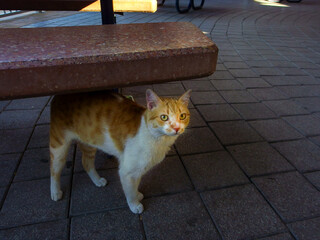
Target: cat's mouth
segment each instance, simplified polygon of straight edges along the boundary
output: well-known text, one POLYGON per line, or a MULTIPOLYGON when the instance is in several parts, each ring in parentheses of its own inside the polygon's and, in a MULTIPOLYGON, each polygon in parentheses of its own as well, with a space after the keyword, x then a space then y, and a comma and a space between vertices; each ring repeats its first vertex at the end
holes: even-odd
POLYGON ((181 129, 172 129, 172 131, 167 135, 173 136, 177 136, 183 133, 183 130, 181 129))

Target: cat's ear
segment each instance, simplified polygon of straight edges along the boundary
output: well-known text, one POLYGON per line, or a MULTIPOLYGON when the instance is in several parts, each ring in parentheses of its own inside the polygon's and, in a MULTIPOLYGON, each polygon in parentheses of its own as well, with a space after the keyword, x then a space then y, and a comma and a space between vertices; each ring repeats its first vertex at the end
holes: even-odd
POLYGON ((158 95, 151 90, 152 89, 147 89, 146 94, 146 100, 148 109, 151 110, 155 107, 157 107, 161 101, 161 99, 157 96, 158 95))
POLYGON ((190 89, 182 95, 179 99, 179 101, 186 105, 187 107, 190 99, 190 98, 192 90, 190 89))

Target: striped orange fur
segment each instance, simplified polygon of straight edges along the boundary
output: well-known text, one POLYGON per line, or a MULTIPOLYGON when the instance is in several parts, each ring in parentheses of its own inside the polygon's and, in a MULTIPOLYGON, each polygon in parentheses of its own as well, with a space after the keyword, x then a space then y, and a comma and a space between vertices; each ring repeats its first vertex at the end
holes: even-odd
POLYGON ((51 170, 51 199, 58 200, 63 196, 60 187, 60 174, 65 164, 68 147, 73 140, 78 141, 82 156, 83 166, 94 183, 98 186, 105 186, 107 181, 99 176, 94 167, 94 159, 97 148, 117 157, 120 163, 119 171, 122 184, 130 209, 136 213, 142 212, 143 208, 140 202, 142 194, 137 189, 142 175, 154 165, 162 161, 165 155, 178 136, 183 133, 189 123, 190 115, 187 107, 191 91, 189 90, 178 99, 166 98, 160 98, 152 90, 146 90, 147 108, 139 105, 123 96, 115 93, 103 92, 98 92, 74 94, 55 96, 51 104, 50 146, 51 170))

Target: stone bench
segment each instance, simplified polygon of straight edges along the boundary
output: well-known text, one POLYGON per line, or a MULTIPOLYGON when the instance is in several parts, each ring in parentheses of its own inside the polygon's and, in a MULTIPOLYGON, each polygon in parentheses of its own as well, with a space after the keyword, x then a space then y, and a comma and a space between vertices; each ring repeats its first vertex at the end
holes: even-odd
POLYGON ((43 28, 26 28, 0 29, 0 99, 10 99, 86 91, 90 91, 172 81, 210 76, 215 70, 218 52, 218 47, 196 27, 192 23, 176 22, 174 23, 153 23, 65 27, 43 28))

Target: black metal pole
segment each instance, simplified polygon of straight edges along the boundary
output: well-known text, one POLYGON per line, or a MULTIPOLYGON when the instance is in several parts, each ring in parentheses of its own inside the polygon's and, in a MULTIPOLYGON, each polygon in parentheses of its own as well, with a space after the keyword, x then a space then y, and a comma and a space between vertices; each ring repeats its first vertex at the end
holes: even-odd
POLYGON ((115 24, 116 22, 115 15, 114 17, 113 5, 113 1, 111 0, 101 0, 100 2, 101 6, 101 10, 102 24, 115 24))

